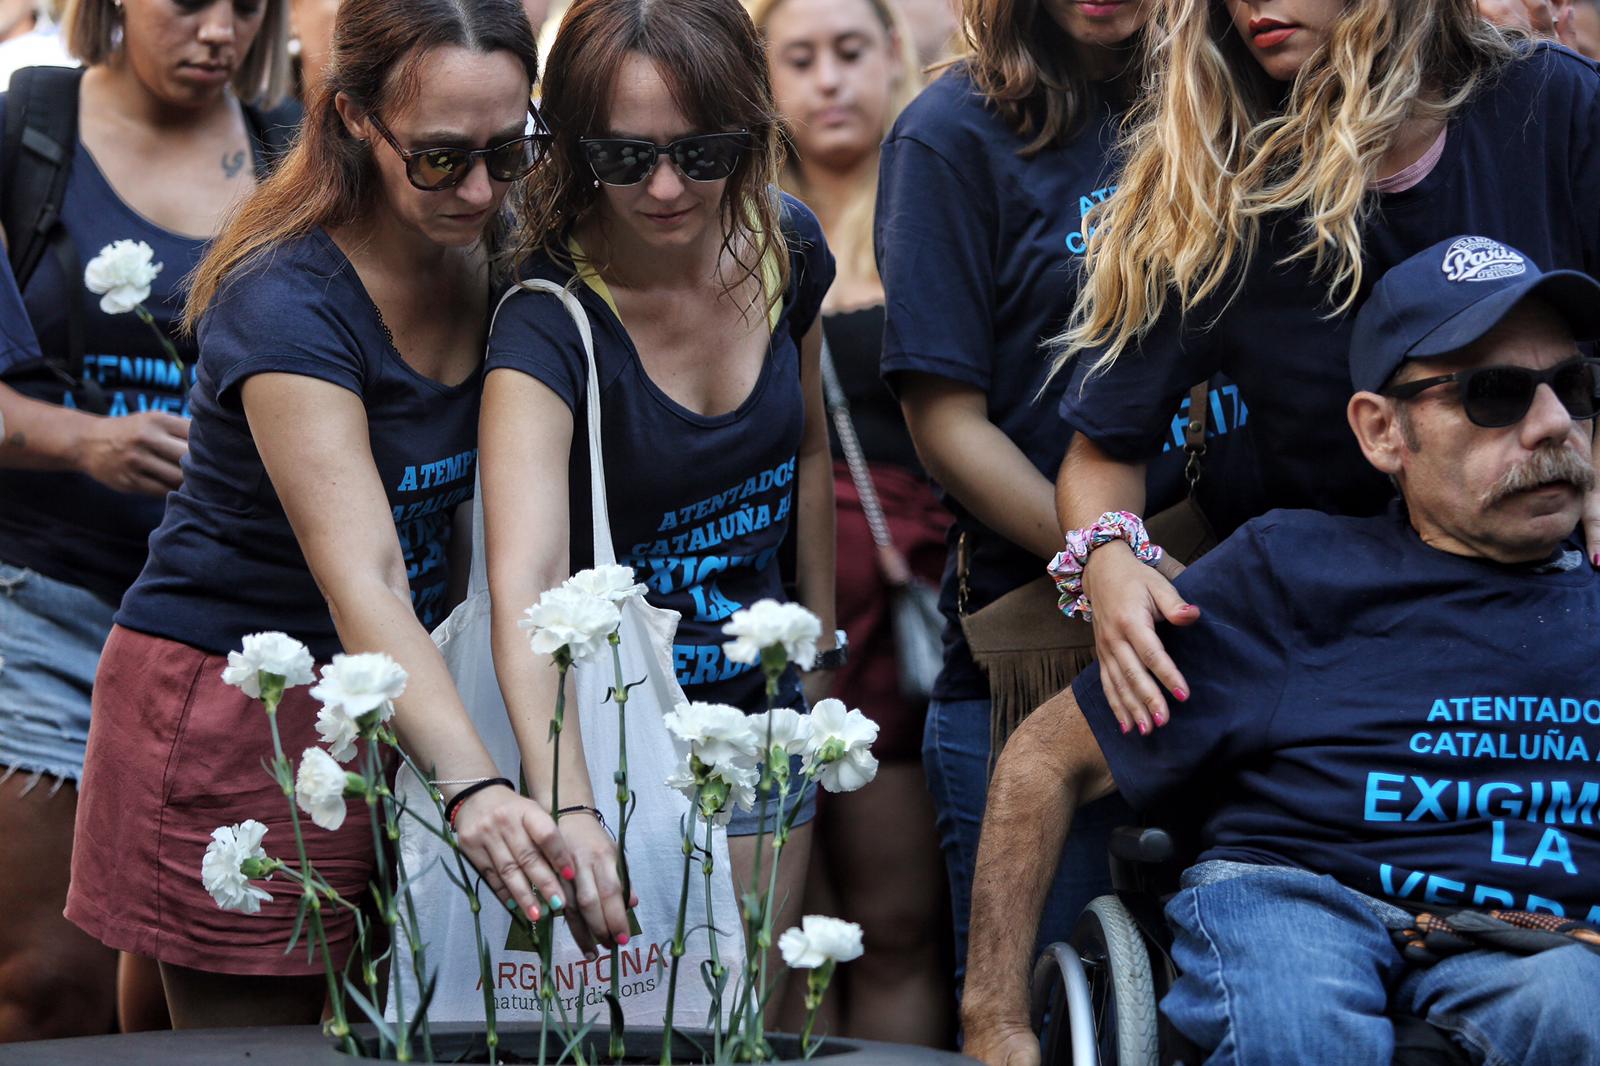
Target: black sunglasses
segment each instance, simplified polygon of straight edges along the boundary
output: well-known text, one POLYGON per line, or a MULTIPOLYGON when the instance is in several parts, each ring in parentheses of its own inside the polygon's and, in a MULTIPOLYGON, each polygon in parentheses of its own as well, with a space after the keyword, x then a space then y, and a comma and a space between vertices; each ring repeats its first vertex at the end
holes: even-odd
POLYGON ((1483 428, 1498 428, 1516 424, 1528 414, 1539 385, 1547 384, 1574 420, 1585 421, 1600 415, 1600 360, 1578 357, 1543 370, 1517 366, 1487 366, 1445 375, 1420 379, 1384 388, 1380 394, 1403 400, 1411 399, 1427 389, 1450 382, 1459 383, 1462 408, 1471 422, 1483 428))
POLYGON ((405 150, 378 117, 373 114, 368 116, 375 128, 405 163, 407 178, 414 187, 424 191, 442 191, 458 185, 467 175, 476 159, 482 157, 490 178, 504 182, 516 181, 530 172, 541 157, 549 139, 548 133, 535 133, 512 139, 491 147, 479 149, 446 147, 405 150))
POLYGON ((669 156, 685 178, 699 182, 722 180, 730 176, 751 145, 751 138, 747 129, 732 132, 691 135, 662 146, 649 141, 621 138, 582 138, 579 143, 597 180, 613 186, 632 186, 648 178, 663 155, 669 156))

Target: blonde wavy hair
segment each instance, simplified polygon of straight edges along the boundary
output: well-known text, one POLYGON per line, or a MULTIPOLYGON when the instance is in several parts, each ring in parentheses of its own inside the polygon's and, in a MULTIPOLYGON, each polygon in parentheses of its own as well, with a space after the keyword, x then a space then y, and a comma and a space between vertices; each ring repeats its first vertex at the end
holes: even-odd
POLYGON ((1222 0, 1161 0, 1147 36, 1149 80, 1123 131, 1119 153, 1126 161, 1117 192, 1084 223, 1100 236, 1089 240, 1085 278, 1066 331, 1054 340, 1057 370, 1078 351, 1100 348, 1092 371, 1106 370, 1153 326, 1173 298, 1185 313, 1241 276, 1255 252, 1263 218, 1283 214, 1298 216, 1302 242, 1283 262, 1310 258, 1317 276, 1328 283, 1331 314, 1349 310, 1362 284, 1362 228, 1375 203, 1369 191, 1382 157, 1407 119, 1445 120, 1517 54, 1513 41, 1479 17, 1473 0, 1349 0, 1324 46, 1307 61, 1288 89, 1269 80, 1237 34, 1222 0))
MULTIPOLYGON (((855 189, 826 236, 843 277, 862 278, 880 284, 874 251, 873 236, 876 200, 876 170, 871 178, 855 189)), ((883 29, 890 52, 890 63, 896 79, 878 141, 882 140, 904 107, 913 99, 923 85, 913 53, 909 31, 898 9, 888 0, 863 0, 883 29)), ((807 200, 804 172, 787 118, 784 122, 784 147, 779 184, 784 190, 803 201, 807 200)), ((791 0, 745 0, 753 21, 765 41, 767 26, 775 10, 791 0)))

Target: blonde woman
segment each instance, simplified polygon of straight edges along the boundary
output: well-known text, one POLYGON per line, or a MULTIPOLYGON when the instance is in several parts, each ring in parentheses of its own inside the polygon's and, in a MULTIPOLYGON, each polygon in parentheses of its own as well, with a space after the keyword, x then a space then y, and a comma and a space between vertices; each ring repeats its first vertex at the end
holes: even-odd
MULTIPOLYGON (((1247 401, 1263 468, 1261 495, 1235 501, 1246 515, 1282 506, 1361 515, 1379 511, 1393 495, 1390 485, 1363 463, 1344 418, 1351 312, 1388 267, 1449 236, 1478 233, 1521 249, 1547 267, 1600 271, 1600 73, 1594 64, 1555 46, 1507 36, 1479 18, 1473 0, 1162 0, 1154 40, 1164 59, 1123 146, 1128 161, 1118 194, 1093 221, 1103 238, 1090 243, 1088 275, 1064 343, 1080 364, 1061 404, 1062 417, 1077 432, 1058 479, 1058 513, 1063 529, 1089 527, 1107 512, 1145 510, 1143 466, 1160 448, 1171 403, 1186 387, 1220 369, 1237 381, 1247 401)), ((1137 561, 1125 542, 1114 540, 1089 555, 1084 576, 1108 700, 1125 727, 1159 728, 1170 713, 1161 685, 1181 704, 1189 686, 1162 649, 1154 624, 1196 622, 1205 604, 1189 605, 1163 575, 1137 561)), ((1590 502, 1587 522, 1591 557, 1600 543, 1600 507, 1590 502)), ((1463 246, 1440 269, 1471 270, 1475 251, 1463 246)))
MULTIPOLYGON (((880 144, 891 123, 921 85, 903 22, 889 0, 755 0, 750 11, 766 42, 774 99, 790 140, 781 184, 812 207, 837 258, 838 273, 823 305, 822 325, 872 482, 898 553, 925 582, 938 582, 949 518, 928 486, 898 404, 878 376, 886 308, 871 243, 880 144)), ((849 705, 866 708, 882 728, 875 750, 882 762, 879 776, 859 796, 830 798, 821 804, 807 909, 841 913, 862 924, 875 950, 848 978, 837 999, 843 1023, 833 1028, 856 1037, 933 1044, 944 1041, 948 977, 940 962, 938 930, 944 902, 934 814, 919 760, 927 701, 908 698, 900 690, 891 613, 890 568, 898 580, 906 562, 880 560, 838 438, 832 442, 837 519, 837 610, 852 652, 832 691, 849 705)))

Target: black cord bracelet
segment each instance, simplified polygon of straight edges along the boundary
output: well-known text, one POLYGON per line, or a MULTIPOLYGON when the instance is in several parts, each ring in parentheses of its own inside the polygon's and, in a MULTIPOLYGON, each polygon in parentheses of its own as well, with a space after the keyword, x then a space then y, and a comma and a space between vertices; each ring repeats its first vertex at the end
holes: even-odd
POLYGON ((446 822, 454 829, 455 820, 461 806, 468 798, 485 789, 495 786, 504 786, 516 791, 515 783, 503 777, 498 777, 479 781, 463 789, 452 797, 446 804, 444 812, 446 822))
POLYGON ((562 808, 557 812, 557 818, 572 813, 587 813, 595 817, 601 828, 609 832, 609 828, 601 811, 594 807, 583 805, 575 805, 562 808))

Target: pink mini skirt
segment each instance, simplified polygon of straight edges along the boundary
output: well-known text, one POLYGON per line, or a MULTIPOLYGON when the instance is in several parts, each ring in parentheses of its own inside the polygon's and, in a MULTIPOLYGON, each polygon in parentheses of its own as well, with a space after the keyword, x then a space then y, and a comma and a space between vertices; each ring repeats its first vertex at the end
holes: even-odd
MULTIPOLYGON (((107 946, 202 971, 231 974, 292 976, 322 973, 321 959, 308 953, 309 922, 294 950, 286 953, 298 906, 299 888, 282 877, 255 883, 274 895, 254 915, 223 911, 201 885, 202 860, 214 829, 252 818, 270 827, 262 844, 269 856, 298 864, 289 803, 265 765, 273 751, 269 724, 261 703, 221 680, 227 658, 116 626, 107 640, 95 681, 85 766, 80 785, 66 917, 107 946)), ((302 830, 312 864, 347 900, 360 901, 373 874, 372 834, 366 804, 355 800, 340 831, 326 832, 301 815, 302 830)), ((313 725, 319 706, 303 686, 286 693, 277 716, 284 749, 296 766, 302 750, 320 743, 313 725)), ((347 909, 324 904, 322 914, 335 966, 342 966, 355 943, 355 919, 347 909)))

